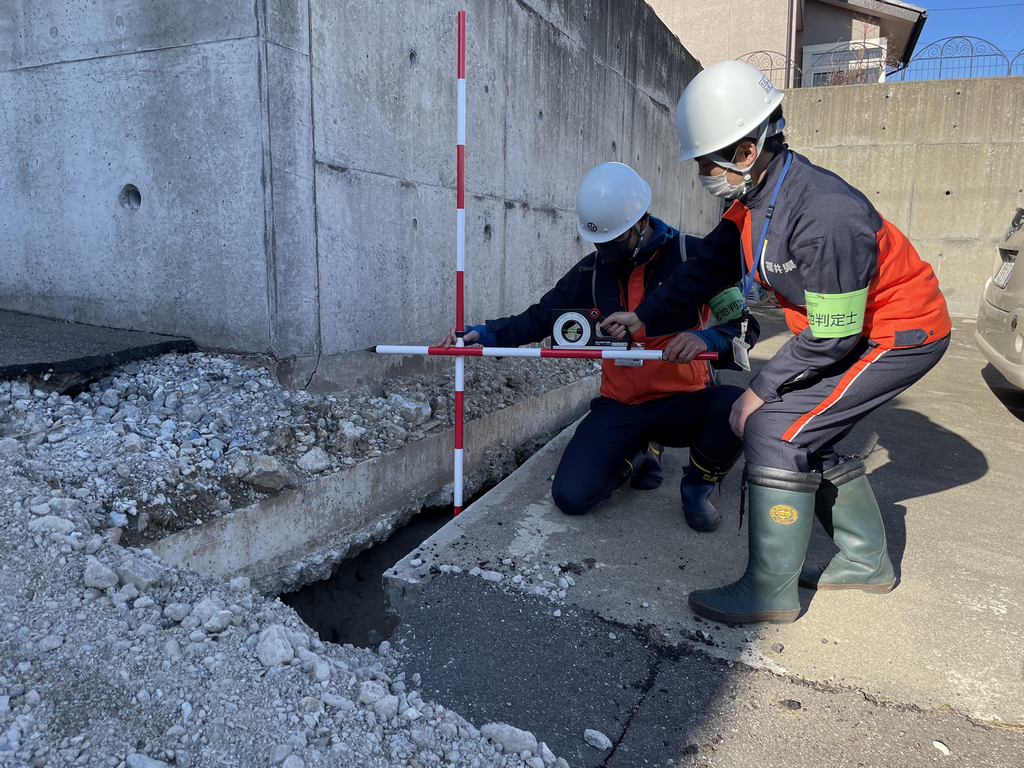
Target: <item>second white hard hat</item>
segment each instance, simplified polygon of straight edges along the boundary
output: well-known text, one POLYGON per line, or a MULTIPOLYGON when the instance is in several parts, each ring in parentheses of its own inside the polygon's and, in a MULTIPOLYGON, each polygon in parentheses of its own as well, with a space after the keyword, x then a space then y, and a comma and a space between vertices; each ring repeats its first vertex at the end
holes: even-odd
POLYGON ((581 183, 577 197, 578 231, 582 238, 593 243, 604 243, 615 239, 639 221, 648 210, 651 202, 651 191, 649 185, 630 167, 622 163, 608 162, 597 166, 586 175, 581 183))
POLYGON ((783 99, 783 94, 775 88, 768 76, 749 64, 738 61, 724 61, 715 64, 700 72, 685 88, 676 110, 676 130, 681 149, 680 161, 710 154, 730 146, 743 138, 755 136, 764 131, 766 121, 783 99))

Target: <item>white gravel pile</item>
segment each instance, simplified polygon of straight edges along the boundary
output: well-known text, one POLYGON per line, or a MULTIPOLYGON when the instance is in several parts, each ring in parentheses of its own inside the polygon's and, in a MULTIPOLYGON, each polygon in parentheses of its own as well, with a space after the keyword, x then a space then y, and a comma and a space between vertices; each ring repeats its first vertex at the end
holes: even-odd
MULTIPOLYGON (((567 766, 531 735, 499 723, 476 728, 456 713, 422 698, 386 642, 377 651, 322 643, 288 606, 251 590, 247 578, 225 583, 165 564, 143 547, 146 534, 177 529, 418 438, 451 419, 445 375, 392 384, 391 398, 364 391, 324 397, 282 391, 270 373, 224 356, 172 355, 118 369, 71 396, 59 394, 71 383, 65 379, 0 381, 0 625, 0 766, 103 766, 137 768, 160 766, 485 766, 567 766)), ((494 375, 466 393, 477 414, 590 373, 589 365, 519 367, 501 360, 494 375)))
MULTIPOLYGON (((200 354, 169 354, 153 360, 126 365, 85 384, 35 378, 0 383, 0 438, 15 439, 26 451, 26 468, 32 476, 78 500, 93 529, 117 526, 127 535, 123 543, 142 546, 167 534, 251 504, 270 495, 402 447, 454 422, 452 372, 386 381, 377 396, 366 389, 323 396, 282 390, 272 373, 229 357, 200 354)), ((467 365, 466 416, 468 420, 594 373, 591 361, 486 360, 467 365)))

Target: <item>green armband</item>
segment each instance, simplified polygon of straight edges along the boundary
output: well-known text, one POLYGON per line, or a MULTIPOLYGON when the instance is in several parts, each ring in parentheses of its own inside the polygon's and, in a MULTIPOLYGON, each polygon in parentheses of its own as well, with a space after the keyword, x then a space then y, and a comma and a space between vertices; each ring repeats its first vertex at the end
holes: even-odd
POLYGON ((806 307, 809 326, 813 336, 817 338, 841 338, 861 333, 863 328, 868 289, 864 288, 860 290, 841 294, 826 294, 805 292, 806 307))
POLYGON ((745 302, 743 295, 737 287, 730 287, 713 297, 708 304, 719 323, 725 323, 741 317, 745 302))

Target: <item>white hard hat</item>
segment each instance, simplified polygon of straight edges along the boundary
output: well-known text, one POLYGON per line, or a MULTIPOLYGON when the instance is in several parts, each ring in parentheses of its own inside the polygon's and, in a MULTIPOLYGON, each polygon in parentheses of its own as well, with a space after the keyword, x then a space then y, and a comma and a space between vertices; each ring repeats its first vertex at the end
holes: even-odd
POLYGON ((783 94, 775 88, 768 76, 749 64, 739 61, 725 61, 714 64, 701 72, 685 87, 676 111, 676 130, 681 149, 681 161, 710 154, 732 145, 746 137, 760 137, 758 151, 767 133, 767 119, 783 99, 783 94))
POLYGON ((578 231, 582 238, 593 243, 604 243, 615 239, 639 221, 648 210, 651 202, 651 191, 649 185, 629 166, 616 162, 608 162, 597 166, 585 176, 580 186, 577 197, 578 231))

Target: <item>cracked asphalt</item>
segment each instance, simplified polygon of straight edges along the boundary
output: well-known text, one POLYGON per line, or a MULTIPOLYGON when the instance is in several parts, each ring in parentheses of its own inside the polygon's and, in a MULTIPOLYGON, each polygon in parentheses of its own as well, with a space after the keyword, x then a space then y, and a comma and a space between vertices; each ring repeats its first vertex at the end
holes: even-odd
POLYGON ((649 626, 624 626, 573 606, 559 607, 542 598, 512 593, 465 574, 446 574, 430 581, 418 606, 407 614, 391 639, 409 673, 420 672, 422 691, 476 723, 505 722, 531 732, 576 768, 635 768, 642 766, 707 766, 715 768, 794 768, 818 766, 948 766, 1013 768, 1024 764, 1024 732, 981 726, 952 711, 926 711, 892 702, 872 701, 859 690, 811 683, 708 656, 690 645, 667 646, 649 626), (613 741, 611 750, 597 750, 582 740, 587 728, 601 731, 613 741))

